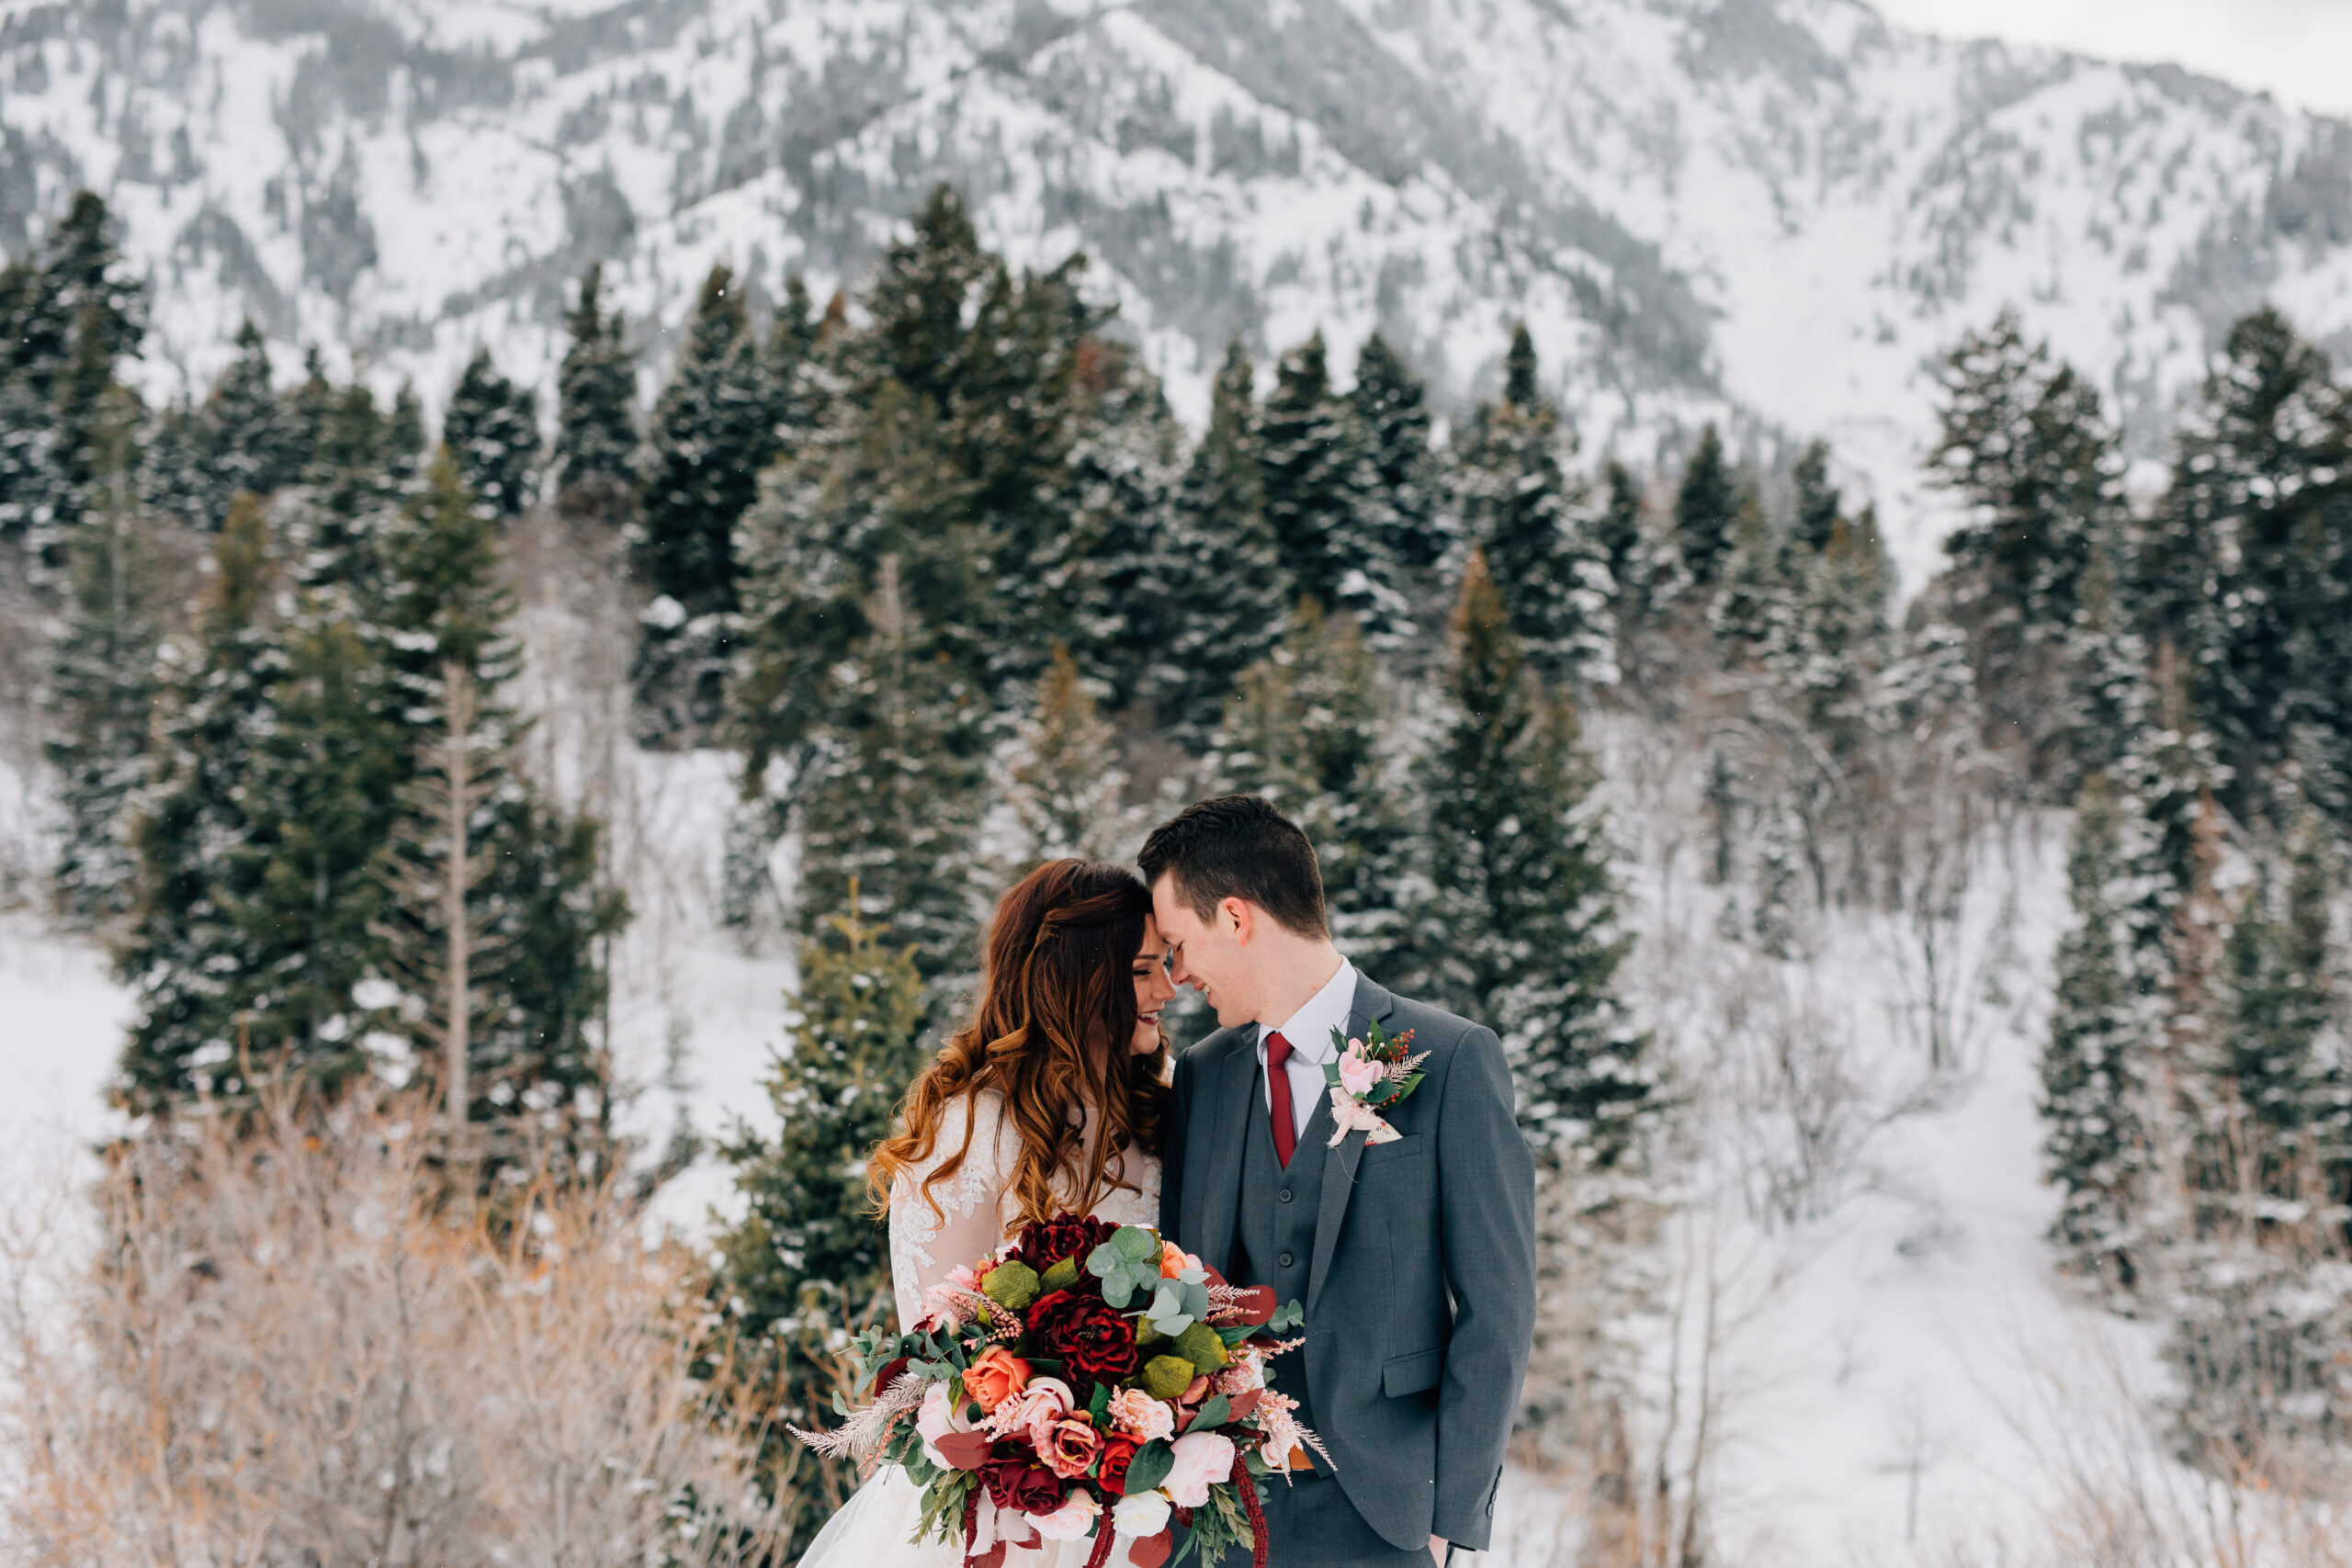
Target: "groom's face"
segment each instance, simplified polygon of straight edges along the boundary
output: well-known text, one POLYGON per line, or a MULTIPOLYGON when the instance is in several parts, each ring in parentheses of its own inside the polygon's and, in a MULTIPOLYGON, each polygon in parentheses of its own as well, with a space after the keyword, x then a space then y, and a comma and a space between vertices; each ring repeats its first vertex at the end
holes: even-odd
POLYGON ((1170 949, 1170 976, 1177 984, 1193 986, 1211 1005, 1221 1026, 1233 1027, 1257 1021, 1255 992, 1250 982, 1252 956, 1247 939, 1254 910, 1239 899, 1227 899, 1204 920, 1175 890, 1172 874, 1162 874, 1152 888, 1156 924, 1170 949))

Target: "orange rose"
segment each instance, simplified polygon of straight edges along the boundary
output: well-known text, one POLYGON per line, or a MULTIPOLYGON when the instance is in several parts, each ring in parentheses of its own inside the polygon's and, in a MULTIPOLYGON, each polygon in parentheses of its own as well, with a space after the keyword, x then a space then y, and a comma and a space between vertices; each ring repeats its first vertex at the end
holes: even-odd
POLYGON ((1033 1372, 1028 1362, 1012 1355, 1001 1346, 990 1346, 962 1373, 966 1392, 984 1411, 993 1413, 999 1404, 1027 1386, 1033 1372))
POLYGON ((1187 1256, 1172 1243, 1163 1242, 1163 1249, 1160 1261, 1160 1276, 1164 1279, 1171 1279, 1179 1277, 1187 1266, 1187 1256))

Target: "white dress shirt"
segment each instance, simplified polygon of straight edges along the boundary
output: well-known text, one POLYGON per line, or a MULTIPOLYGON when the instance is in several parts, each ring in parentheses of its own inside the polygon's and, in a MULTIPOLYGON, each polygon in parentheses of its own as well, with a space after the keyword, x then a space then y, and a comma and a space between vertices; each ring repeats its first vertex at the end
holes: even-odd
POLYGON ((1272 1112, 1272 1093, 1266 1072, 1266 1036, 1279 1031, 1293 1048, 1283 1068, 1290 1086, 1295 1134, 1302 1134, 1327 1089, 1323 1067, 1339 1055, 1331 1038, 1334 1028, 1345 1030, 1351 1010, 1359 974, 1344 957, 1335 974, 1288 1020, 1276 1026, 1260 1022, 1257 1053, 1263 1095, 1272 1112))

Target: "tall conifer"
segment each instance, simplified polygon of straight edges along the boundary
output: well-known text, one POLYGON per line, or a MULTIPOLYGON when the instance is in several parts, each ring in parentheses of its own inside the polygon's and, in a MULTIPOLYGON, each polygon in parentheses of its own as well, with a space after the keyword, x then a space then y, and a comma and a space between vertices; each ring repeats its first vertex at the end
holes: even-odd
POLYGON ((1733 547, 1740 502, 1740 488, 1713 423, 1705 425, 1688 462, 1676 496, 1673 515, 1675 538, 1684 566, 1698 587, 1713 587, 1733 547))
POLYGON ((536 492, 540 440, 536 393, 498 373, 487 348, 481 348, 468 364, 444 413, 442 443, 456 461, 459 477, 481 504, 502 518, 511 518, 522 513, 536 492))

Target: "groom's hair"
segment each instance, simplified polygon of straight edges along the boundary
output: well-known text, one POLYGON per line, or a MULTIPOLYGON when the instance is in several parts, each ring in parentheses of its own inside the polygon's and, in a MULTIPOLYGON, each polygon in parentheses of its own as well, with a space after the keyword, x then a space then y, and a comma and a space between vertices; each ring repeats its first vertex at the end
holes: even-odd
POLYGON ((1210 920, 1225 897, 1239 897, 1262 908, 1282 926, 1302 936, 1329 938, 1323 886, 1314 848, 1303 831, 1261 795, 1229 795, 1199 801, 1151 832, 1137 860, 1147 885, 1156 885, 1162 874, 1170 875, 1175 893, 1203 921, 1210 920))

